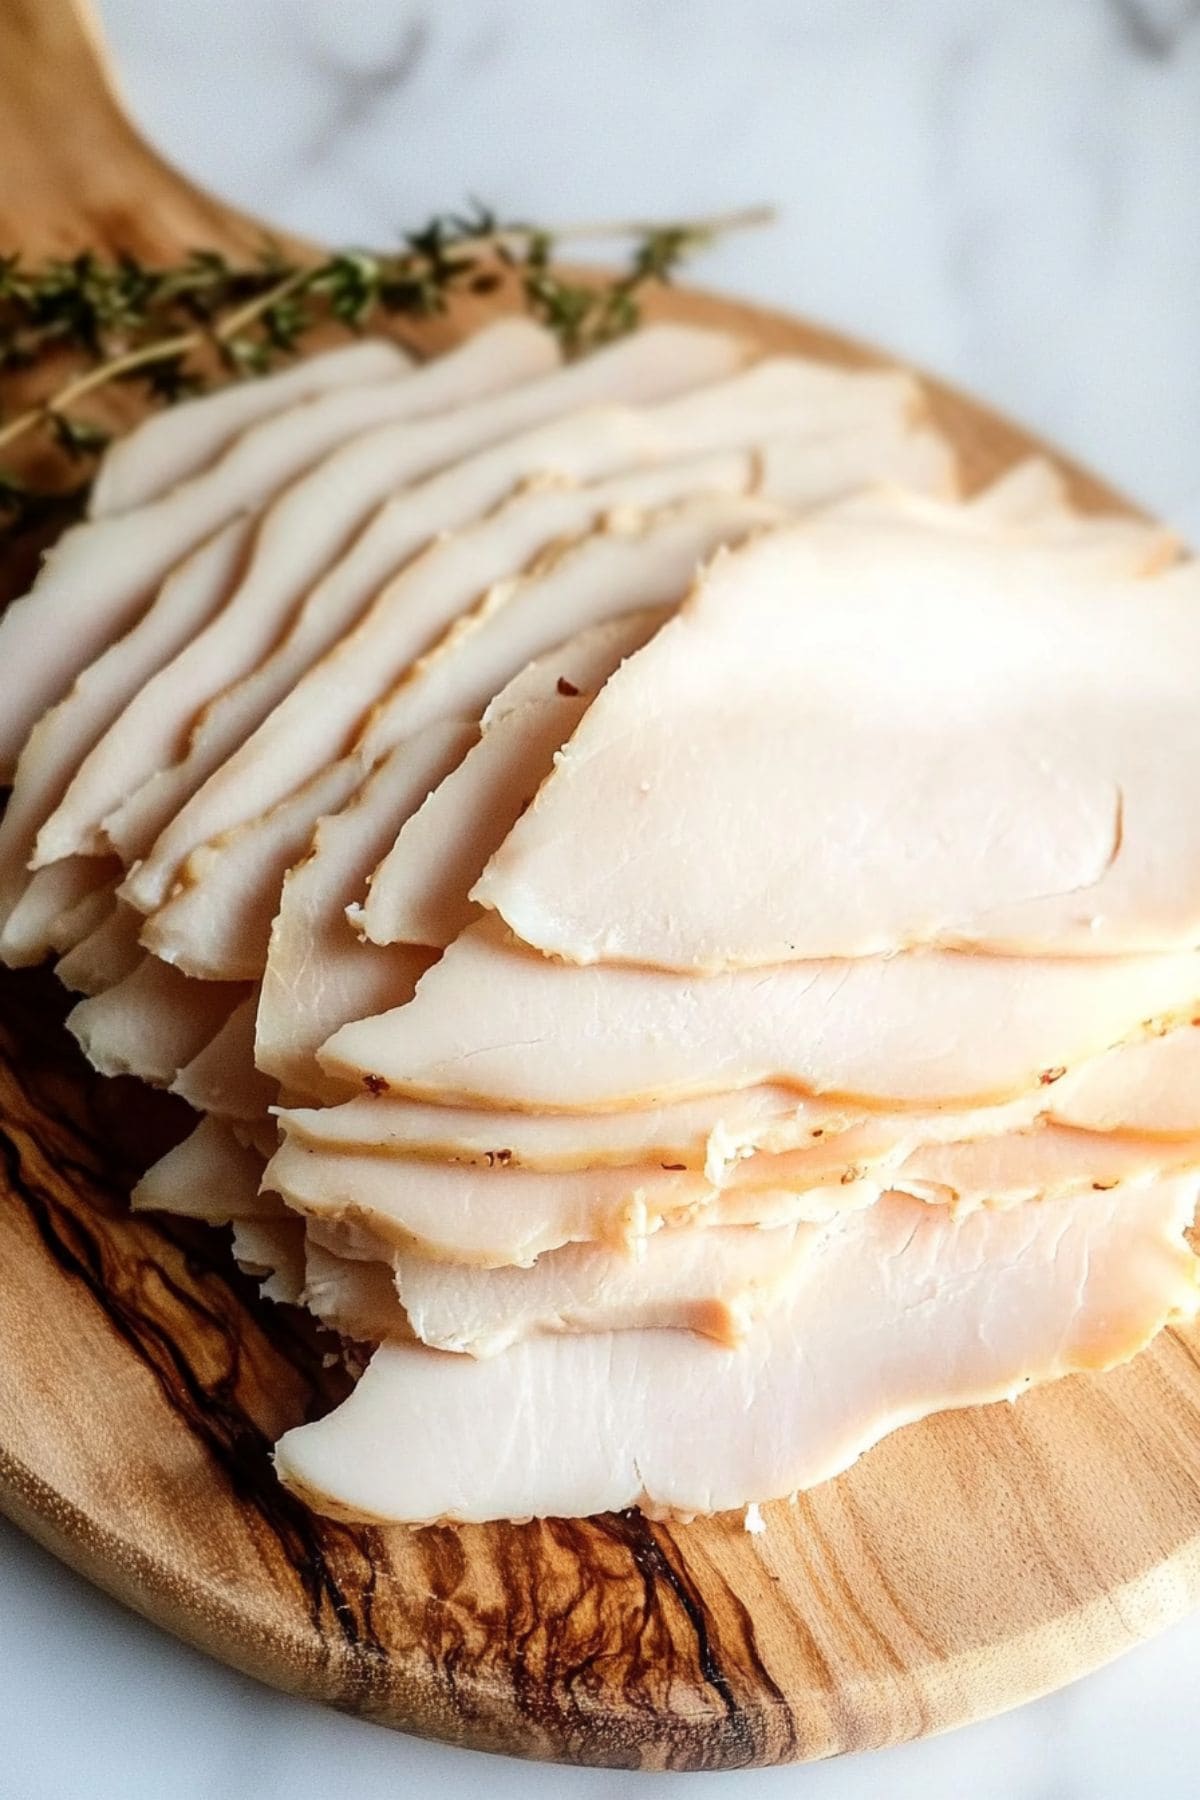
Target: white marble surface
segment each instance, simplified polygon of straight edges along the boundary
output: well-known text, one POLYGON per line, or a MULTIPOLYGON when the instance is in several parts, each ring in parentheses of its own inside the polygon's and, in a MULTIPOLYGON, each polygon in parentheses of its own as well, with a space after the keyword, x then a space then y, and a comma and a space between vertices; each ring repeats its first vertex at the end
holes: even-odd
MULTIPOLYGON (((296 228, 342 241, 387 241, 397 229, 477 192, 505 213, 555 220, 636 214, 673 216, 768 199, 783 209, 775 231, 731 241, 701 268, 703 280, 847 327, 952 376, 1058 440, 1200 539, 1200 0, 663 0, 99 0, 134 112, 162 147, 227 196, 296 228)), ((532 1800, 668 1800, 688 1779, 534 1769, 418 1744, 263 1691, 123 1614, 6 1528, 0 1528, 0 1794, 4 1800, 227 1800, 503 1796, 532 1800)), ((1198 1791, 1192 1719, 1200 1660, 1200 1617, 1054 1698, 937 1741, 822 1767, 710 1778, 702 1791, 731 1800, 846 1800, 873 1794, 934 1800, 1179 1800, 1198 1791)))

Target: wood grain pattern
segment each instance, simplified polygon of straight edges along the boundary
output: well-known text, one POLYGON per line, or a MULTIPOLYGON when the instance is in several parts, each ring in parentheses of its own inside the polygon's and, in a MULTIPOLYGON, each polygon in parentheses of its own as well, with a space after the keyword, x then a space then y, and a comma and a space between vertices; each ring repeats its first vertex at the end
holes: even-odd
MULTIPOLYGON (((59 1027, 65 1001, 45 974, 5 975, 0 993, 0 1507, 46 1546, 119 1598, 205 1650, 269 1682, 393 1725, 481 1748, 624 1767, 741 1767, 887 1744, 981 1717, 1066 1681, 1175 1619, 1200 1600, 1200 1331, 1169 1334, 1130 1368, 1099 1379, 1074 1379, 1020 1402, 935 1419, 897 1434, 846 1475, 795 1505, 767 1508, 768 1533, 750 1537, 733 1517, 672 1529, 631 1515, 587 1521, 405 1532, 347 1528, 310 1515, 273 1481, 268 1447, 279 1430, 332 1404, 342 1379, 301 1317, 261 1303, 229 1263, 225 1234, 131 1218, 124 1202, 132 1176, 181 1132, 186 1111, 134 1086, 92 1078, 59 1027)), ((200 238, 236 247, 251 227, 190 187, 141 146, 114 106, 67 0, 0 0, 0 243, 121 246, 167 255, 200 238), (62 81, 71 83, 74 143, 60 143, 56 123, 62 81)), ((663 301, 660 311, 742 327, 766 343, 861 361, 863 351, 792 321, 687 293, 663 301)), ((939 387, 934 405, 980 480, 1031 446, 1022 433, 939 387)), ((1074 472, 1084 504, 1106 497, 1096 482, 1074 472)))

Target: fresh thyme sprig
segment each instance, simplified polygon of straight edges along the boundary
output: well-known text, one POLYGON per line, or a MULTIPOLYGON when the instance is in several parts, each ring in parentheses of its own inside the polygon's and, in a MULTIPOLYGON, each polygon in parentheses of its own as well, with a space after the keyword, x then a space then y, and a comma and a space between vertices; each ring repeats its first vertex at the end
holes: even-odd
MULTIPOLYGON (((428 318, 461 294, 487 294, 506 280, 515 283, 528 309, 558 335, 568 354, 577 354, 632 329, 639 321, 641 293, 649 284, 669 282, 688 255, 725 231, 765 221, 762 209, 663 226, 633 222, 548 230, 521 224, 504 225, 485 207, 437 216, 393 252, 342 251, 312 262, 293 261, 268 244, 256 260, 239 264, 213 250, 196 250, 175 267, 151 267, 128 255, 109 260, 90 252, 30 265, 18 255, 0 256, 0 378, 51 366, 59 385, 7 417, 0 410, 0 450, 41 431, 74 460, 91 459, 108 441, 104 429, 76 411, 77 404, 113 383, 137 381, 159 405, 204 388, 214 359, 234 376, 258 376, 297 351, 306 332, 325 320, 359 331, 378 316, 428 318), (555 263, 561 243, 617 238, 632 242, 626 266, 614 277, 589 281, 565 277, 555 263)), ((61 500, 0 465, 0 525, 12 530, 61 500)))

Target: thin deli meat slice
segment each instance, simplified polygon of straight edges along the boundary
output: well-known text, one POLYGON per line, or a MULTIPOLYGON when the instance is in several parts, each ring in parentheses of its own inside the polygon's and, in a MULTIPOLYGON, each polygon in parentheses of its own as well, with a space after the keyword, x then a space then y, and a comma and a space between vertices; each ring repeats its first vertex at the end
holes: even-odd
POLYGON ((175 890, 164 906, 142 922, 141 941, 154 955, 200 980, 257 980, 265 969, 270 935, 286 873, 307 853, 317 819, 341 808, 361 784, 362 770, 351 758, 334 762, 255 821, 232 830, 194 852, 185 865, 175 890))
POLYGON ((88 935, 82 939, 57 962, 55 972, 67 990, 89 996, 97 995, 116 985, 134 972, 144 954, 138 939, 143 917, 133 909, 114 898, 109 900, 104 917, 88 935))
POLYGON ((294 365, 255 379, 231 382, 216 391, 149 416, 106 449, 89 494, 88 517, 100 518, 146 504, 214 462, 240 434, 267 418, 334 389, 390 381, 412 369, 411 358, 396 344, 383 338, 368 338, 298 360, 294 365))
POLYGON ((305 1233, 302 1222, 286 1216, 276 1218, 234 1220, 232 1224, 231 1245, 234 1260, 243 1273, 259 1279, 260 1296, 276 1303, 301 1305, 306 1281, 305 1233))
POLYGON ((25 967, 41 962, 52 950, 65 951, 91 931, 108 910, 121 870, 115 859, 72 857, 34 873, 0 927, 0 958, 8 967, 25 967))
POLYGON ((430 958, 403 946, 384 951, 361 943, 346 922, 345 908, 362 890, 368 874, 403 822, 461 757, 474 736, 471 726, 451 722, 433 726, 400 746, 372 772, 347 806, 317 822, 309 852, 286 876, 272 929, 258 1007, 256 1057, 259 1068, 277 1078, 286 1090, 315 1098, 340 1097, 342 1090, 321 1073, 315 1059, 316 1049, 338 1025, 410 998, 430 958))
POLYGON ((617 1168, 549 1174, 502 1167, 480 1169, 452 1163, 372 1156, 332 1155, 286 1141, 272 1158, 263 1181, 290 1206, 310 1217, 365 1232, 375 1256, 383 1245, 443 1261, 492 1268, 530 1265, 545 1253, 576 1242, 630 1250, 664 1226, 709 1228, 825 1220, 836 1212, 873 1204, 882 1185, 868 1178, 823 1184, 817 1166, 806 1174, 787 1157, 778 1157, 778 1180, 717 1189, 698 1171, 617 1168))
POLYGON ((81 672, 70 692, 38 720, 20 754, 12 789, 0 829, 0 918, 7 916, 27 886, 29 868, 40 868, 76 853, 99 856, 108 847, 92 838, 46 836, 46 822, 71 782, 79 763, 107 725, 164 660, 189 641, 219 607, 244 558, 251 530, 246 520, 235 520, 179 565, 163 584, 161 605, 150 608, 134 626, 81 672))
POLYGON ((193 1218, 212 1225, 224 1225, 241 1219, 276 1218, 285 1213, 281 1200, 272 1193, 260 1191, 265 1159, 254 1149, 242 1145, 228 1125, 214 1118, 205 1118, 181 1142, 151 1166, 132 1191, 131 1202, 134 1211, 160 1211, 193 1218))
POLYGON ((1200 979, 1200 959, 1193 953, 1137 958, 1026 960, 934 951, 891 957, 792 964, 700 978, 629 967, 557 964, 512 942, 498 921, 483 919, 468 928, 423 978, 410 1005, 341 1028, 320 1053, 322 1066, 333 1076, 429 1099, 542 1111, 612 1110, 775 1082, 806 1093, 917 1107, 993 1104, 1022 1094, 1159 1019, 1190 1015, 1200 979))
POLYGON ((257 998, 256 991, 237 1005, 213 1038, 178 1073, 170 1089, 199 1112, 251 1126, 262 1125, 278 1096, 276 1083, 255 1067, 254 1050, 257 998))
POLYGON ((754 475, 753 457, 733 451, 692 463, 672 464, 613 478, 589 488, 537 490, 520 496, 478 526, 434 544, 389 585, 357 627, 305 677, 242 746, 181 809, 122 887, 122 896, 147 913, 164 904, 188 856, 201 845, 263 813, 352 747, 368 709, 459 614, 497 584, 513 580, 556 540, 586 532, 614 508, 650 509, 693 494, 744 492, 754 475))
POLYGON ((338 445, 384 419, 416 419, 517 383, 558 355, 552 339, 529 321, 509 320, 488 328, 417 373, 403 373, 395 380, 331 392, 262 422, 240 437, 211 468, 148 504, 111 517, 89 520, 67 532, 50 553, 30 594, 12 603, 0 621, 0 662, 12 690, 0 728, 0 774, 10 774, 34 721, 69 688, 76 674, 132 625, 175 563, 233 517, 251 510, 338 445))
POLYGON ((387 1094, 362 1094, 333 1106, 281 1108, 278 1121, 285 1134, 313 1147, 385 1156, 407 1154, 449 1162, 555 1171, 643 1165, 701 1170, 718 1185, 757 1151, 769 1156, 827 1147, 831 1172, 839 1176, 864 1159, 900 1161, 918 1147, 1028 1130, 1044 1116, 1047 1090, 1041 1087, 1009 1103, 975 1110, 945 1109, 937 1112, 864 1110, 860 1105, 810 1098, 784 1087, 764 1086, 611 1113, 535 1113, 434 1104, 387 1094))
POLYGON ((1046 1114, 1058 1124, 1099 1133, 1131 1133, 1154 1137, 1187 1139, 1200 1135, 1200 1031, 1193 1016, 1172 1029, 1144 1036, 1134 1043, 1124 1045, 1067 1073, 1046 1095, 1046 1114))
POLYGON ((793 1224, 773 1227, 731 1226, 702 1231, 664 1230, 648 1239, 639 1255, 588 1245, 571 1245, 549 1253, 527 1268, 482 1269, 458 1267, 403 1253, 394 1259, 395 1284, 414 1336, 431 1347, 478 1356, 494 1356, 526 1338, 545 1334, 653 1329, 694 1331, 728 1346, 736 1346, 795 1282, 799 1263, 822 1230, 820 1226, 793 1224))
POLYGON ((789 1495, 835 1476, 887 1433, 934 1412, 1016 1396, 1035 1381, 1110 1367, 1133 1356, 1167 1323, 1195 1314, 1197 1267, 1183 1237, 1195 1208, 1194 1180, 959 1216, 897 1195, 835 1220, 805 1258, 788 1296, 732 1351, 694 1335, 666 1330, 532 1338, 489 1360, 451 1357, 405 1343, 383 1346, 349 1399, 325 1420, 290 1430, 276 1449, 278 1473, 307 1502, 340 1518, 411 1523, 586 1515, 638 1505, 654 1513, 705 1514, 789 1495))
POLYGON ((590 695, 568 695, 526 703, 507 713, 487 731, 403 827, 387 856, 375 871, 362 915, 367 937, 377 944, 408 943, 443 948, 454 940, 479 912, 467 896, 487 861, 552 766, 554 757, 590 703, 590 695))
MULTIPOLYGON (((155 953, 202 978, 254 978, 262 973, 270 924, 276 910, 283 874, 307 843, 317 816, 333 811, 359 782, 361 766, 378 760, 370 753, 356 765, 352 758, 335 763, 261 817, 196 850, 185 863, 173 894, 148 922, 143 940, 155 953)), ((700 556, 715 544, 778 518, 777 510, 740 497, 717 497, 688 504, 642 525, 636 520, 601 528, 595 535, 548 553, 532 575, 516 588, 528 613, 532 589, 548 617, 557 609, 561 628, 570 630, 574 619, 600 610, 602 594, 610 611, 681 591, 700 556)), ((428 667, 441 655, 471 661, 475 633, 452 627, 445 647, 430 657, 428 667)), ((612 644, 614 656, 644 640, 657 620, 638 622, 612 644)), ((489 591, 490 600, 501 605, 513 587, 511 581, 489 591)), ((463 896, 493 845, 488 842, 462 890, 463 896)), ((411 685, 421 685, 418 669, 411 685)))
POLYGON ((1197 565, 1148 581, 1084 579, 1056 549, 1005 546, 987 534, 908 522, 827 517, 762 537, 716 560, 678 615, 609 682, 474 891, 528 944, 571 961, 624 961, 699 972, 833 956, 865 956, 928 943, 1025 955, 1146 953, 1188 947, 1200 940, 1200 835, 1181 800, 1200 739, 1189 674, 1200 656, 1197 565), (580 839, 588 841, 588 879, 580 879, 580 839))
POLYGON ((199 1054, 246 995, 245 984, 193 982, 151 956, 144 956, 131 973, 106 991, 80 1001, 67 1016, 66 1025, 94 1067, 103 1075, 134 1075, 154 1086, 170 1086, 181 1068, 199 1054))
MULTIPOLYGON (((712 348, 691 338, 659 340, 652 360, 620 344, 533 387, 546 389, 564 416, 483 449, 389 500, 311 591, 268 656, 248 673, 244 605, 228 615, 187 660, 192 676, 215 670, 232 686, 213 697, 194 721, 184 759, 156 771, 102 820, 105 834, 128 864, 143 853, 188 798, 353 623, 387 580, 436 533, 471 524, 530 479, 597 480, 643 462, 668 461, 803 428, 805 385, 792 364, 768 364, 638 412, 611 404, 580 411, 589 397, 608 392, 637 400, 705 376, 696 353, 712 348)), ((783 494, 820 498, 880 473, 900 473, 925 492, 951 488, 952 456, 930 432, 910 433, 899 413, 877 429, 771 448, 767 473, 783 494)), ((311 484, 332 481, 353 500, 379 481, 396 486, 395 454, 416 462, 412 431, 382 445, 377 433, 344 450, 283 499, 259 549, 282 537, 303 547, 325 502, 311 484)), ((128 714, 94 753, 109 768, 114 759, 129 786, 130 757, 145 749, 146 722, 128 714)), ((158 706, 159 694, 143 698, 136 710, 157 719, 178 713, 179 668, 164 673, 173 702, 158 706)), ((496 403, 473 412, 475 438, 496 436, 496 403)), ((249 618, 255 632, 271 621, 260 584, 250 595, 249 618)), ((81 785, 100 778, 91 768, 80 771, 81 785)), ((280 591, 278 557, 272 559, 274 589, 280 591)), ((462 442, 464 418, 454 424, 462 442)), ((529 411, 529 386, 521 403, 529 411)))
POLYGON ((301 1302, 322 1324, 348 1338, 373 1345, 393 1338, 411 1339, 411 1329, 399 1301, 392 1269, 385 1263, 343 1257, 314 1240, 310 1230, 305 1240, 305 1281, 301 1302))
MULTIPOLYGON (((358 436, 287 487, 257 523, 251 552, 227 602, 197 636, 186 635, 177 655, 153 663, 157 674, 137 695, 77 773, 38 838, 42 858, 94 847, 104 820, 140 782, 181 756, 180 735, 235 676, 243 675, 275 651, 282 634, 308 645, 310 660, 336 641, 338 607, 314 600, 302 609, 310 627, 319 619, 325 635, 289 629, 312 585, 329 571, 342 604, 347 596, 338 562, 360 569, 369 558, 363 538, 373 538, 370 522, 380 505, 415 480, 457 463, 459 458, 606 391, 615 399, 655 397, 697 374, 702 380, 736 353, 727 340, 686 335, 678 346, 672 328, 665 327, 648 342, 627 341, 582 364, 521 383, 439 416, 401 422, 358 436)), ((410 532, 400 560, 430 540, 447 522, 427 506, 410 510, 410 532)), ((178 634, 165 593, 147 612, 138 632, 149 632, 162 612, 178 634)), ((356 587, 362 605, 370 592, 356 587)), ((413 377, 414 389, 428 377, 413 377)), ((130 660, 122 646, 122 668, 130 660)))

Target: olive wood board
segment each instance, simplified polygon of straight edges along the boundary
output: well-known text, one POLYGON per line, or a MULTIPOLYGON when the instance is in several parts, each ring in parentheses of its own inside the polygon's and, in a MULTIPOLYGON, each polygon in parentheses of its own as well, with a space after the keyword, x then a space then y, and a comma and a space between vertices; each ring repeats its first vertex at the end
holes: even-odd
MULTIPOLYGON (((415 1733, 524 1756, 618 1767, 739 1768, 884 1746, 995 1713, 1072 1679, 1174 1621, 1200 1600, 1200 1330, 1170 1331, 1131 1366, 1099 1378, 1072 1378, 1020 1401, 933 1418, 894 1434, 845 1475, 789 1504, 764 1507, 765 1533, 749 1534, 737 1514, 672 1527, 637 1515, 412 1531, 349 1527, 313 1515, 275 1483, 269 1449, 280 1430, 334 1403, 345 1385, 323 1342, 295 1312, 263 1303, 232 1267, 225 1233, 129 1216, 125 1197, 135 1174, 184 1130, 188 1114, 133 1084, 92 1078, 60 1026, 66 1002, 49 976, 39 971, 0 979, 0 1508, 42 1544, 126 1604, 193 1644, 270 1684, 415 1733)), ((262 229, 194 188, 141 142, 114 99, 92 22, 66 0, 0 0, 0 250, 126 249, 164 259, 198 243, 246 253, 262 229)), ((870 353, 801 322, 695 292, 669 292, 653 307, 657 315, 729 326, 768 346, 863 362, 870 353)), ((980 406, 930 382, 934 413, 957 443, 974 485, 1040 444, 980 406)), ((439 347, 487 314, 479 303, 424 332, 421 347, 439 347)), ((1068 469, 1081 504, 1120 504, 1097 481, 1068 469)))

